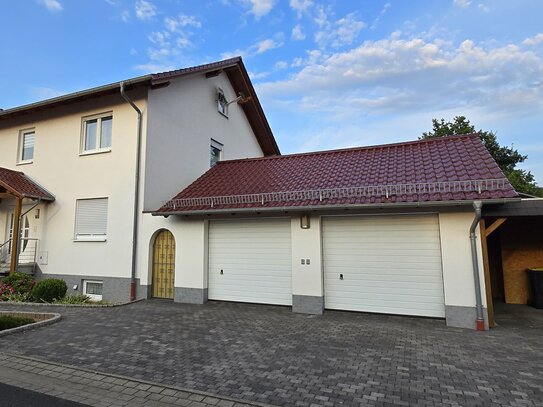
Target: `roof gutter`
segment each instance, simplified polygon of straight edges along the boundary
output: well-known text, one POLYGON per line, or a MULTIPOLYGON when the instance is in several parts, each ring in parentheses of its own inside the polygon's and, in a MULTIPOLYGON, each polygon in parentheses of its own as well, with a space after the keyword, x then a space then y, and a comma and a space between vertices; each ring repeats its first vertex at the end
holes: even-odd
POLYGON ((137 252, 138 230, 139 220, 140 187, 139 182, 140 177, 141 157, 142 122, 142 112, 132 100, 125 94, 125 82, 120 82, 120 91, 121 95, 131 106, 136 112, 138 117, 137 120, 137 136, 135 182, 134 201, 133 224, 132 249, 131 279, 130 286, 130 301, 134 301, 136 298, 136 274, 137 252))
MULTIPOLYGON (((468 200, 457 200, 455 201, 438 201, 416 202, 403 202, 389 203, 367 204, 339 205, 324 205, 302 206, 264 207, 238 208, 215 209, 187 211, 175 211, 167 212, 149 211, 154 216, 168 216, 173 215, 192 216, 213 215, 237 213, 259 213, 282 212, 294 212, 313 211, 336 210, 378 209, 389 209, 397 207, 408 208, 440 207, 455 206, 466 206, 473 205, 474 201, 468 200)), ((521 198, 501 198, 497 199, 489 199, 485 200, 485 204, 505 204, 509 202, 520 202, 521 198)))
POLYGON ((479 266, 477 253, 476 236, 475 231, 481 219, 483 202, 481 201, 474 201, 473 205, 475 212, 475 216, 469 230, 469 235, 471 247, 471 252, 473 272, 475 287, 476 309, 476 327, 477 331, 484 331, 485 327, 483 311, 481 290, 479 266))

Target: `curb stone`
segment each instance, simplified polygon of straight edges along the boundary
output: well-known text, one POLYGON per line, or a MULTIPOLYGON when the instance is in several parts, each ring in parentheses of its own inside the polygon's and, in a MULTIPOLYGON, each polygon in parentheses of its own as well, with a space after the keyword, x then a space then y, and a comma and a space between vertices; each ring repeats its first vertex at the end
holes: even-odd
POLYGON ((25 306, 50 307, 83 308, 108 308, 126 306, 147 300, 144 298, 136 300, 122 303, 110 304, 69 304, 47 303, 23 302, 10 302, 6 301, 4 302, 0 302, 0 307, 4 305, 13 306, 25 306))

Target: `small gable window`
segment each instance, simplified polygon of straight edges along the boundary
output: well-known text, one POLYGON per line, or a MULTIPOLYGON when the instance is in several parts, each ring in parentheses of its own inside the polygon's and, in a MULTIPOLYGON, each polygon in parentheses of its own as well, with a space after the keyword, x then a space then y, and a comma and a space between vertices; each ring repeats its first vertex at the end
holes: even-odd
POLYGON ((218 112, 225 116, 226 117, 228 117, 228 103, 224 94, 223 90, 219 88, 217 91, 217 104, 218 112))
POLYGON ((211 138, 210 153, 210 167, 212 167, 216 165, 222 158, 223 148, 223 144, 220 143, 212 139, 211 138))

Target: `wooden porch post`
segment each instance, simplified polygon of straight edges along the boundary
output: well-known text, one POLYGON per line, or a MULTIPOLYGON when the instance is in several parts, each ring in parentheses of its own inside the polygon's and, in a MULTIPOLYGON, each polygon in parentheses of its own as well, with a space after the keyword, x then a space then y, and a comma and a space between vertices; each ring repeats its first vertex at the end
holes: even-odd
POLYGON ((18 257, 20 234, 20 218, 22 210, 22 204, 23 198, 19 197, 16 197, 16 201, 14 213, 13 227, 12 238, 12 246, 10 268, 10 275, 14 273, 16 269, 18 257))
POLYGON ((480 221, 480 233, 482 252, 484 272, 484 276, 486 297, 487 306, 488 322, 490 328, 496 327, 495 326, 493 300, 491 286, 490 267, 489 262, 487 240, 487 232, 484 218, 482 219, 480 221))

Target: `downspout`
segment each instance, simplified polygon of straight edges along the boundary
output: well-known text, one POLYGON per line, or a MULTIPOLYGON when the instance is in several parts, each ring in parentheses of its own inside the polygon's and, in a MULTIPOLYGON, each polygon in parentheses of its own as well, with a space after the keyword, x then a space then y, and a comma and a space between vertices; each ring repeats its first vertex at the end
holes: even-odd
MULTIPOLYGON (((31 211, 38 206, 41 202, 41 198, 38 198, 36 203, 30 208, 19 216, 19 221, 17 234, 19 237, 19 242, 17 246, 17 250, 20 251, 20 238, 22 227, 22 219, 31 211)), ((15 259, 15 268, 16 272, 18 270, 19 262, 19 255, 17 255, 15 259)))
POLYGON ((477 254, 476 235, 475 231, 481 219, 481 211, 483 204, 481 201, 474 201, 473 206, 475 210, 475 217, 470 228, 470 234, 471 252, 473 272, 475 286, 476 308, 476 329, 483 332, 485 328, 481 293, 480 276, 478 258, 477 254))
POLYGON ((120 92, 125 101, 130 104, 137 113, 138 117, 137 128, 137 149, 136 158, 135 181, 134 206, 133 223, 132 250, 131 280, 130 285, 130 301, 134 301, 136 298, 136 270, 137 250, 137 246, 139 218, 138 214, 140 197, 139 184, 140 173, 141 151, 142 125, 142 112, 130 98, 126 95, 125 90, 124 82, 120 82, 120 92))

